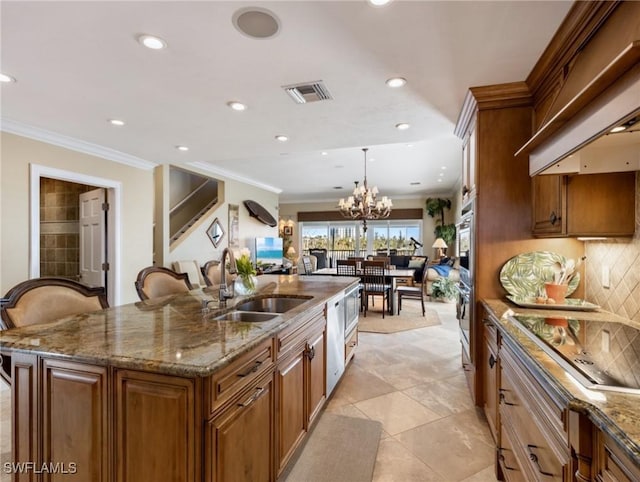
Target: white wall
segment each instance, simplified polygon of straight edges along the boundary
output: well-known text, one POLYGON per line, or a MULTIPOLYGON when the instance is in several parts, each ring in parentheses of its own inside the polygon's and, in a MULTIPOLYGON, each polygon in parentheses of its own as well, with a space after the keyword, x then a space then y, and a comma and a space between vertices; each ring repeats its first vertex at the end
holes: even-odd
POLYGON ((34 164, 107 179, 122 183, 122 197, 121 240, 120 244, 122 265, 120 291, 122 304, 139 300, 133 285, 139 270, 152 264, 152 254, 153 174, 151 170, 144 170, 15 135, 2 132, 1 136, 0 161, 0 223, 2 227, 0 233, 0 294, 4 295, 12 286, 29 278, 29 247, 30 233, 29 228, 30 164, 34 164))

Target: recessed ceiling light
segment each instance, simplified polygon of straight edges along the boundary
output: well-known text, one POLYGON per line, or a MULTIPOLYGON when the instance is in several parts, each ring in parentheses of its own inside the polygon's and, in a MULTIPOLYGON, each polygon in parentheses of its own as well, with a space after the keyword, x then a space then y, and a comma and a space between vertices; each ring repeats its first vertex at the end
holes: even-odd
POLYGON ((625 130, 627 128, 624 126, 616 126, 610 130, 611 133, 615 133, 620 132, 625 130))
POLYGON ((442 166, 441 168, 442 170, 446 170, 446 166, 442 166))
POLYGON ((440 173, 439 174, 440 177, 444 176, 444 173, 442 172, 440 173))
POLYGON ((288 141, 288 137, 283 135, 277 135, 276 134, 275 139, 281 142, 285 142, 288 141))
POLYGON ((324 151, 320 154, 323 156, 327 156, 329 154, 325 151, 324 151))
POLYGON ((436 181, 438 182, 442 182, 442 179, 441 178, 436 181))
POLYGON ((226 104, 230 107, 230 108, 236 111, 243 111, 247 109, 246 105, 240 102, 236 101, 231 101, 226 104))
POLYGON ((337 169, 345 168, 344 167, 344 165, 335 165, 334 167, 337 169))
POLYGON ((406 148, 407 146, 407 148, 411 148, 415 146, 412 144, 407 144, 406 148))
POLYGON ((386 85, 392 88, 396 88, 404 86, 407 82, 405 78, 399 77, 395 77, 387 80, 386 81, 386 85))
POLYGON ((405 130, 409 129, 410 125, 411 124, 405 123, 400 123, 395 125, 395 127, 399 130, 405 130))
POLYGON ((115 126, 124 126, 125 124, 126 123, 122 120, 118 119, 111 119, 110 118, 109 123, 115 126))
POLYGON ((16 82, 16 79, 13 77, 6 74, 0 73, 0 82, 7 83, 16 82))
POLYGON ((158 37, 150 35, 145 34, 139 36, 138 39, 139 43, 146 47, 150 49, 157 50, 161 50, 167 48, 167 43, 162 39, 158 37))
POLYGON ((189 150, 189 147, 181 145, 177 145, 176 148, 177 150, 185 152, 189 150))
POLYGON ((390 3, 391 3, 392 0, 368 0, 371 5, 378 7, 384 6, 390 3))
POLYGON ((375 162, 376 159, 374 158, 370 158, 366 160, 368 160, 368 162, 375 162))

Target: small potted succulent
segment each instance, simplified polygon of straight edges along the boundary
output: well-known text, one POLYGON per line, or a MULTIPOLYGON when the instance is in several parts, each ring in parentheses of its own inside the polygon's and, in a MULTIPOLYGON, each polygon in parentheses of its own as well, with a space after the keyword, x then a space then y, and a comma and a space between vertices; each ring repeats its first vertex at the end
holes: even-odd
POLYGON ((453 302, 458 294, 458 283, 452 279, 447 277, 441 277, 432 282, 432 290, 431 295, 433 299, 444 302, 453 302))

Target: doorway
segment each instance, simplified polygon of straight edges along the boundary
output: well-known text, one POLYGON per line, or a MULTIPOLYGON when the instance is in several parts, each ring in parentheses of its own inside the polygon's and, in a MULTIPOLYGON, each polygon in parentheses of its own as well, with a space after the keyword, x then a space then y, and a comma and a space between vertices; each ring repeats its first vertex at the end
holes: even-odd
POLYGON ((87 192, 97 188, 103 188, 109 203, 106 219, 107 230, 104 236, 108 258, 103 261, 107 263, 106 280, 105 286, 109 303, 113 306, 120 303, 120 212, 121 186, 120 182, 32 164, 31 168, 30 211, 31 236, 30 243, 30 277, 35 278, 47 275, 54 275, 75 278, 80 274, 80 228, 79 223, 70 222, 41 228, 41 217, 47 219, 76 216, 76 210, 79 220, 79 192, 87 192), (74 205, 75 209, 66 209, 66 206, 52 206, 46 202, 48 193, 50 202, 74 205), (41 185, 47 184, 54 186, 53 194, 44 190, 41 196, 41 185), (64 238, 45 238, 52 231, 58 231, 64 238), (55 196, 68 188, 76 193, 65 192, 63 196, 55 196), (74 230, 78 230, 77 245, 75 239, 74 230), (53 266, 47 264, 53 256, 53 266), (61 270, 62 272, 52 273, 52 270, 61 270), (47 214, 46 208, 53 208, 47 214), (76 262, 78 263, 76 275, 76 262))

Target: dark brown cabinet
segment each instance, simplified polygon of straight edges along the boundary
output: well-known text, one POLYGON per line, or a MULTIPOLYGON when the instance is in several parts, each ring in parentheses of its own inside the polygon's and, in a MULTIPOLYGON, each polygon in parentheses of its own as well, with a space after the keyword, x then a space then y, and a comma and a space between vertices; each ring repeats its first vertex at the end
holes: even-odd
POLYGON ((632 236, 635 231, 635 172, 630 172, 572 175, 540 175, 533 178, 533 228, 533 235, 540 237, 580 236, 632 236))
POLYGON ((497 330, 491 319, 483 318, 483 346, 481 363, 484 368, 483 372, 484 376, 483 390, 484 410, 494 440, 498 440, 497 436, 498 418, 498 406, 497 402, 498 398, 498 382, 499 366, 497 334, 497 330))

